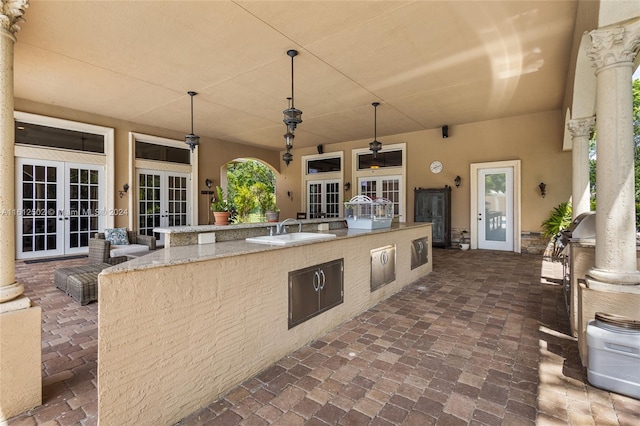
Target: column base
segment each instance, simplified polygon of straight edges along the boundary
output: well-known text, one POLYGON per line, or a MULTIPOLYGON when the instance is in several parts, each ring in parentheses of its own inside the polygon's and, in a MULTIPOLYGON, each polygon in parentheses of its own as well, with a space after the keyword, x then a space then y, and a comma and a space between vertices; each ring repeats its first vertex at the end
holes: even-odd
POLYGON ((14 299, 0 304, 0 313, 5 313, 25 309, 31 307, 31 302, 29 298, 23 295, 14 299))
POLYGON ((16 298, 21 295, 24 291, 23 285, 16 282, 12 284, 0 286, 0 304, 5 302, 16 298))
MULTIPOLYGON (((612 285, 624 287, 628 286, 631 287, 640 287, 640 271, 624 272, 605 270, 597 268, 593 268, 588 271, 587 276, 588 281, 594 281, 594 285, 599 285, 598 283, 605 285, 612 285)), ((612 292, 617 290, 608 290, 612 292)))

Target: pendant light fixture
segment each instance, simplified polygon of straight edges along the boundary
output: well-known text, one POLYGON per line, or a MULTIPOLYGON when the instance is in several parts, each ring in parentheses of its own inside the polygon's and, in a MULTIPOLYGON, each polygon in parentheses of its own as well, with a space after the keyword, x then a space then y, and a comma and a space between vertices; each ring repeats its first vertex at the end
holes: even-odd
POLYGON ((195 152, 194 151, 199 142, 200 137, 194 134, 193 129, 193 97, 198 93, 193 91, 189 91, 188 94, 191 98, 191 133, 185 136, 185 142, 190 148, 191 152, 195 152))
POLYGON ((285 123, 287 130, 284 136, 285 140, 285 144, 287 151, 283 156, 283 159, 288 167, 293 157, 290 151, 292 150, 295 130, 298 124, 302 122, 301 116, 303 112, 295 107, 294 98, 294 58, 299 53, 295 50, 288 50, 287 54, 291 59, 291 97, 287 98, 289 102, 288 108, 283 111, 284 117, 283 122, 285 123))
POLYGON ((377 153, 381 150, 382 146, 381 142, 377 141, 377 107, 379 106, 379 102, 373 102, 372 104, 374 108, 374 140, 369 144, 370 148, 370 149, 373 153, 373 158, 377 158, 377 153))
MULTIPOLYGON (((295 136, 292 130, 288 124, 286 128, 287 129, 285 135, 284 133, 286 152, 282 157, 287 167, 293 158, 293 156, 290 152, 293 146, 293 140, 295 136)), ((291 103, 292 97, 287 98, 289 103, 289 107, 291 107, 291 103)), ((286 112, 288 110, 285 110, 285 114, 286 112)))
POLYGON ((294 57, 298 55, 298 52, 295 50, 288 50, 287 55, 291 57, 291 95, 289 108, 283 111, 284 115, 284 122, 287 126, 288 130, 293 134, 298 124, 302 122, 301 116, 303 111, 295 108, 294 87, 294 57))

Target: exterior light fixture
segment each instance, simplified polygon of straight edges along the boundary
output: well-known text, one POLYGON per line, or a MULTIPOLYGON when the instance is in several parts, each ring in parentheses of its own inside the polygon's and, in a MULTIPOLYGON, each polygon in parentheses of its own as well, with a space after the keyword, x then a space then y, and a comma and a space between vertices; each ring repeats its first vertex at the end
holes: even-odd
POLYGON ((129 187, 128 183, 125 183, 123 186, 122 190, 118 190, 120 198, 123 198, 124 196, 128 191, 130 187, 129 187))
POLYGON ((382 146, 381 142, 377 141, 376 137, 377 129, 377 108, 379 104, 379 102, 373 102, 372 104, 374 108, 374 140, 371 142, 369 144, 370 149, 373 153, 373 158, 377 158, 377 153, 381 150, 382 146))
POLYGON ((285 140, 286 152, 283 156, 283 160, 288 167, 293 158, 291 151, 293 147, 293 142, 295 130, 298 124, 302 122, 301 116, 303 112, 295 107, 294 94, 294 57, 298 55, 297 50, 288 50, 287 54, 291 59, 291 97, 287 98, 289 102, 288 108, 283 111, 284 117, 283 122, 285 123, 287 131, 284 135, 285 140))
POLYGON ((200 137, 194 134, 193 129, 193 97, 198 94, 193 91, 189 91, 188 94, 191 98, 191 133, 185 136, 185 142, 190 148, 191 152, 195 152, 194 151, 199 142, 200 137))
POLYGON ((285 154, 284 153, 282 158, 286 165, 287 167, 293 158, 293 156, 291 153, 289 148, 288 148, 286 153, 285 154))
POLYGON ((545 198, 546 194, 546 184, 543 182, 542 182, 537 186, 539 187, 542 198, 545 198))
POLYGON ((454 179, 455 185, 458 189, 461 183, 461 177, 459 175, 454 179))
POLYGON ((349 191, 351 187, 351 186, 350 182, 346 182, 344 185, 344 189, 345 191, 349 191))
POLYGON ((284 115, 284 119, 283 120, 286 125, 289 132, 293 133, 298 125, 302 122, 301 116, 303 111, 295 108, 294 97, 294 57, 298 55, 298 52, 295 50, 288 50, 287 55, 291 57, 291 95, 289 108, 283 111, 284 115))

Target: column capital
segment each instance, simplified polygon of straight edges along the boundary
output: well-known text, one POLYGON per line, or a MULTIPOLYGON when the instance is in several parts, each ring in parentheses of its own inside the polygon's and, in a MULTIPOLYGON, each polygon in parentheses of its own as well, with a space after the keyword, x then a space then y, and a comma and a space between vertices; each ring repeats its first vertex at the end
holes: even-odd
POLYGON ((0 24, 4 30, 8 31, 14 36, 20 29, 19 23, 25 21, 22 17, 29 5, 28 0, 1 0, 0 19, 0 24))
POLYGON ((595 117, 591 117, 575 119, 571 119, 567 124, 567 127, 572 137, 572 138, 583 137, 589 137, 592 131, 595 124, 595 117))
POLYGON ((635 20, 625 24, 607 28, 597 29, 589 32, 591 39, 591 45, 588 50, 587 54, 592 60, 597 73, 603 68, 614 65, 627 65, 631 66, 640 46, 640 20, 635 20))

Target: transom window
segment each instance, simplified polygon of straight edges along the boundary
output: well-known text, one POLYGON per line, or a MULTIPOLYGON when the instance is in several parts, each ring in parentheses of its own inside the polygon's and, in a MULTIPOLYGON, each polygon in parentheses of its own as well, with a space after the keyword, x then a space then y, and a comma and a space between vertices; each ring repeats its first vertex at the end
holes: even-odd
POLYGON ((18 121, 15 121, 15 140, 16 144, 20 144, 63 149, 76 151, 105 154, 104 135, 95 134, 66 129, 46 126, 18 121))

